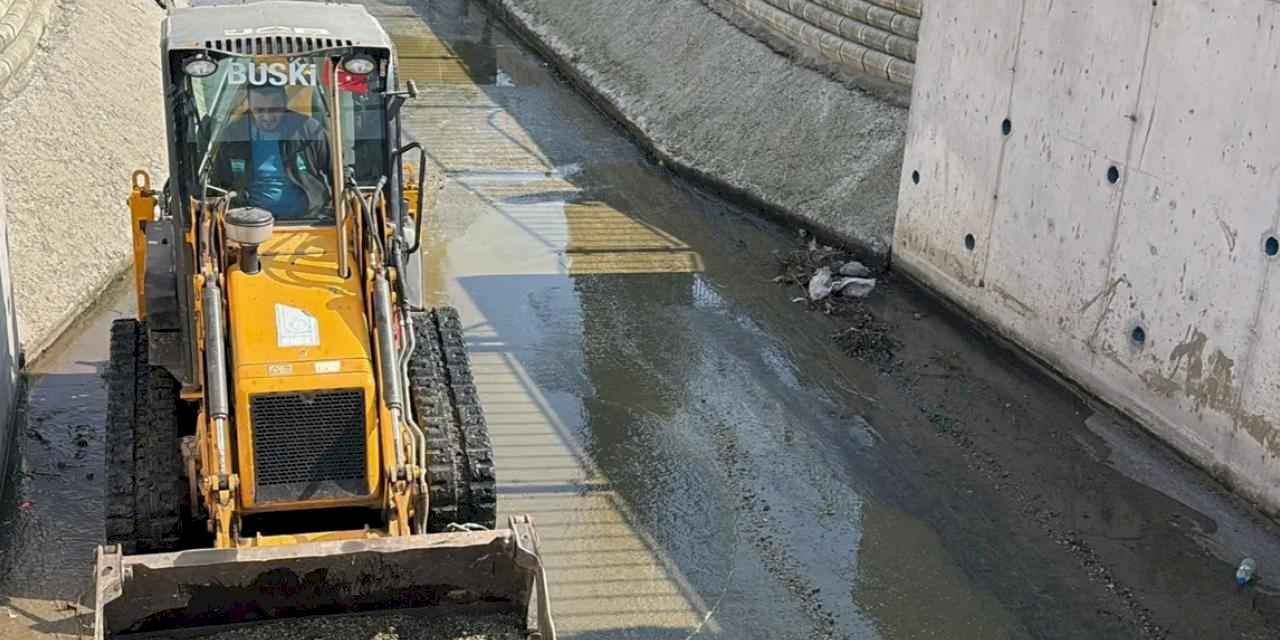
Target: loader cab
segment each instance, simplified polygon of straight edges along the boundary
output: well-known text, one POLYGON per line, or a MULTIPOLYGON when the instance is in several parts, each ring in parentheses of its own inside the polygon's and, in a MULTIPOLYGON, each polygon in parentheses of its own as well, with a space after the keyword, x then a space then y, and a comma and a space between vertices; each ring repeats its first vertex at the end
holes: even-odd
POLYGON ((238 55, 204 51, 175 55, 171 111, 175 117, 175 154, 179 201, 198 200, 230 191, 236 192, 232 206, 257 206, 271 211, 280 224, 335 225, 333 158, 338 153, 344 165, 344 179, 368 187, 392 172, 385 94, 389 65, 385 51, 346 47, 292 55, 238 55))

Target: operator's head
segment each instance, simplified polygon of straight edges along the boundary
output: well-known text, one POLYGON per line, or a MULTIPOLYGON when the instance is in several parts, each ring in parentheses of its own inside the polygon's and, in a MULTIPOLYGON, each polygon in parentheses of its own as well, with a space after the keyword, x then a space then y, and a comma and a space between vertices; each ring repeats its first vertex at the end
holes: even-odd
POLYGON ((249 105, 255 126, 262 130, 273 131, 278 127, 287 108, 287 95, 284 87, 267 84, 251 85, 249 91, 249 105))

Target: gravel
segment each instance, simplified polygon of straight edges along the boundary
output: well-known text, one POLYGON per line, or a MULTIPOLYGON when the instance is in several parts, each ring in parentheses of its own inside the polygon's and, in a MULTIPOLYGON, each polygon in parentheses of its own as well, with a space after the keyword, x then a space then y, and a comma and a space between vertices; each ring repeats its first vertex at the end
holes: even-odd
POLYGON ((497 614, 487 614, 479 616, 452 615, 444 616, 424 616, 399 613, 306 618, 276 621, 242 627, 201 636, 205 640, 524 640, 524 634, 520 620, 512 616, 497 614))

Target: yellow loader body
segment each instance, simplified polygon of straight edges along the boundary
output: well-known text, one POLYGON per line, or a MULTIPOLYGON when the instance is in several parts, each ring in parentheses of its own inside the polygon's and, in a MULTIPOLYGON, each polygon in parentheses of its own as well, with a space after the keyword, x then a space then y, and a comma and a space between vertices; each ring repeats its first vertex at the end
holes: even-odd
POLYGON ((511 613, 529 639, 556 638, 533 522, 514 515, 499 529, 493 452, 456 309, 425 306, 422 288, 422 177, 428 154, 418 143, 401 144, 400 107, 418 94, 411 82, 401 87, 392 43, 376 20, 358 5, 287 0, 167 4, 162 46, 171 175, 158 191, 145 171, 134 172, 130 205, 139 316, 113 322, 108 380, 106 539, 95 564, 95 640, 179 635, 282 618, 410 609, 420 615, 474 611, 511 613), (407 161, 418 151, 416 171, 407 161))

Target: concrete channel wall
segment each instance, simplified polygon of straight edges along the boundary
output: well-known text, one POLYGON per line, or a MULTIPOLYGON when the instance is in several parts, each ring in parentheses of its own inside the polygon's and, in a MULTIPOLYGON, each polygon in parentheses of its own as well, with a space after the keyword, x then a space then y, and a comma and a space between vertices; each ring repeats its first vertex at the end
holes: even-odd
POLYGON ((828 60, 856 73, 868 74, 901 86, 910 86, 913 77, 921 10, 921 0, 709 0, 709 5, 729 14, 740 13, 776 35, 817 51, 828 60))
POLYGON ((17 425, 15 410, 20 402, 19 345, 16 315, 14 311, 14 302, 6 209, 3 178, 0 178, 0 495, 3 495, 17 425))
POLYGON ((596 0, 487 0, 493 10, 558 66, 603 109, 625 125, 645 147, 671 167, 778 216, 861 250, 870 262, 888 262, 907 111, 782 57, 698 0, 631 0, 627 2, 600 2, 596 0))
POLYGON ((27 360, 35 359, 63 330, 95 302, 100 293, 127 269, 131 247, 126 199, 132 170, 146 168, 162 182, 165 138, 159 63, 159 26, 164 14, 152 0, 79 0, 63 3, 40 0, 0 0, 11 13, 26 5, 31 13, 15 38, 7 39, 6 21, 0 20, 0 61, 0 75, 10 68, 4 61, 28 57, 0 100, 0 173, 6 184, 18 323, 27 360))
MULTIPOLYGON (((16 429, 15 410, 19 403, 20 383, 19 367, 20 351, 17 313, 14 304, 13 275, 10 255, 4 175, 0 175, 0 494, 3 494, 16 429)), ((55 0, 0 0, 0 100, 12 98, 26 85, 32 74, 30 62, 36 55, 56 4, 55 0)), ((0 139, 0 154, 5 154, 15 143, 11 140, 0 139)))
POLYGON ((1276 126, 1279 5, 1270 0, 1166 0, 1159 2, 995 0, 985 3, 926 3, 894 242, 894 264, 973 313, 1101 398, 1125 410, 1141 423, 1274 515, 1280 512, 1280 261, 1280 127, 1276 126))

